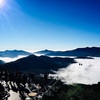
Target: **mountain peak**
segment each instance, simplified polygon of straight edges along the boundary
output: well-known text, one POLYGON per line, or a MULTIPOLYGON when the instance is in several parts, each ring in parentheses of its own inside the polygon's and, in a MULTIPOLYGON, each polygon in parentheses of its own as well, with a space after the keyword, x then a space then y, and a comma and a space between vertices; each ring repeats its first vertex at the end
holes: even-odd
POLYGON ((22 50, 18 50, 14 49, 16 50, 10 50, 0 51, 0 55, 3 57, 9 57, 13 58, 17 57, 21 55, 29 55, 33 54, 22 50))
POLYGON ((35 52, 35 53, 40 54, 47 54, 53 52, 54 52, 54 51, 46 49, 44 50, 43 50, 35 52))

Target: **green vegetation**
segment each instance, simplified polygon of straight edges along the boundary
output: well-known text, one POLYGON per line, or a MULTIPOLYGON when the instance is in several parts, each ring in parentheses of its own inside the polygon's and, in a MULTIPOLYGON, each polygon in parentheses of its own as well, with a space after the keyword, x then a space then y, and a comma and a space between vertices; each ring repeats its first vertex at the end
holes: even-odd
MULTIPOLYGON (((55 90, 55 93, 53 90, 52 94, 54 95, 51 95, 52 99, 53 100, 100 100, 100 83, 93 85, 85 85, 81 84, 67 85, 63 85, 58 88, 58 90, 55 90)), ((44 100, 46 100, 48 97, 47 95, 46 99, 44 97, 44 100)))

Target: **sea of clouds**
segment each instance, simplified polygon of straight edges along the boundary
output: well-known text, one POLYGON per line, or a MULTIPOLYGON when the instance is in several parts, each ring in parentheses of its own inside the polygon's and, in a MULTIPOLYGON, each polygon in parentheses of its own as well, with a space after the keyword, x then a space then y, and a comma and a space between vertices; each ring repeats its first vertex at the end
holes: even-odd
POLYGON ((65 68, 62 68, 55 72, 55 74, 51 75, 55 77, 57 76, 66 84, 83 83, 81 84, 97 84, 100 80, 100 57, 96 57, 93 59, 77 59, 75 60, 79 63, 76 63, 72 64, 65 68), (79 65, 80 62, 82 65, 79 65))
MULTIPOLYGON (((94 59, 75 59, 77 63, 72 64, 65 68, 62 68, 57 71, 54 72, 56 73, 51 75, 51 76, 56 77, 58 76, 65 84, 82 83, 83 84, 97 84, 100 80, 100 57, 94 57, 94 59), (79 65, 79 63, 81 64, 83 65, 79 65)), ((19 56, 15 58, 4 57, 0 57, 0 60, 2 60, 7 63, 10 62, 14 61, 21 58, 25 57, 27 56, 20 56, 22 55, 19 56)))
POLYGON ((0 57, 0 60, 4 61, 6 63, 10 62, 15 61, 18 59, 26 57, 26 56, 21 55, 19 56, 14 58, 6 57, 0 57))

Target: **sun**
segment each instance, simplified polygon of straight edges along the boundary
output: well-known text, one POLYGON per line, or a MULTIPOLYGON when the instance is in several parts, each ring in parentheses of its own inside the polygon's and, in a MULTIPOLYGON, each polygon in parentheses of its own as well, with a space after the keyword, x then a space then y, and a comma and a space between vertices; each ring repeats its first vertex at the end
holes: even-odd
POLYGON ((0 7, 4 6, 5 2, 5 0, 0 0, 0 7))

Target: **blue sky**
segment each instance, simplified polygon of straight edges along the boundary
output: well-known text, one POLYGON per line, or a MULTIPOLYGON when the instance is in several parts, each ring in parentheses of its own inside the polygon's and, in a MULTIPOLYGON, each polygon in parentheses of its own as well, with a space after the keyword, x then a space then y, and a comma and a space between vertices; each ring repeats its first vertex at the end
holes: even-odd
POLYGON ((46 49, 59 50, 64 50, 71 49, 79 47, 83 47, 90 46, 88 47, 95 46, 100 46, 100 0, 3 0, 4 2, 1 7, 1 4, 0 7, 0 50, 13 49, 34 50, 46 49))

